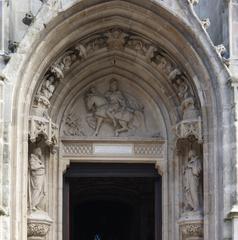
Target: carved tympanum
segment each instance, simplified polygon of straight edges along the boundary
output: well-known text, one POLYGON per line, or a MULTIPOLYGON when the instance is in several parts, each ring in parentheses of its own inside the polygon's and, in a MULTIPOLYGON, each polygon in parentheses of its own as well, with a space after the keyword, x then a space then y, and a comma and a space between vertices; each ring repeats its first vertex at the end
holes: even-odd
POLYGON ((202 169, 201 160, 197 155, 194 150, 190 150, 188 156, 188 160, 184 167, 183 177, 184 201, 184 211, 197 212, 200 210, 199 196, 200 176, 201 178, 202 169))
POLYGON ((86 107, 91 114, 87 118, 88 125, 92 128, 95 129, 94 136, 98 135, 101 127, 104 122, 109 122, 112 126, 114 130, 115 136, 119 136, 119 134, 123 132, 127 132, 131 128, 145 128, 144 115, 144 107, 140 104, 132 97, 125 94, 119 89, 119 85, 117 79, 111 79, 109 88, 103 95, 98 91, 95 86, 90 87, 87 92, 85 96, 85 101, 86 107))

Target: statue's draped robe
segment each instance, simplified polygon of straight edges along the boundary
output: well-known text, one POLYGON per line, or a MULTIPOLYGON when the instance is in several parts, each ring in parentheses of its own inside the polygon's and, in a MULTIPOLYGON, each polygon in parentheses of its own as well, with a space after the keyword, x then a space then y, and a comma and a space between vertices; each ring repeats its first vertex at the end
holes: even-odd
POLYGON ((193 157, 187 164, 184 170, 184 180, 185 200, 185 208, 189 208, 192 210, 197 211, 199 207, 199 184, 200 174, 202 170, 202 168, 200 160, 199 161, 198 157, 193 157))
POLYGON ((45 167, 44 163, 36 156, 37 155, 31 154, 30 163, 29 161, 30 166, 29 177, 29 188, 30 206, 31 210, 37 208, 39 208, 39 205, 43 199, 45 195, 45 167))

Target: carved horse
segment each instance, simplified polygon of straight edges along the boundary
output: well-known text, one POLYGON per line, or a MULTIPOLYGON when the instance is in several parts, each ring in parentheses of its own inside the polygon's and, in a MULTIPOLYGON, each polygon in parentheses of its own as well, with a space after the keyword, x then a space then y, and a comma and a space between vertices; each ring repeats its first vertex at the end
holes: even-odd
MULTIPOLYGON (((86 100, 86 105, 89 111, 93 112, 93 114, 96 119, 95 131, 93 135, 97 136, 104 121, 108 121, 108 120, 112 122, 112 119, 108 116, 107 111, 109 107, 109 104, 106 98, 102 96, 94 95, 88 95, 85 100, 86 100)), ((144 119, 143 110, 138 110, 125 108, 124 110, 121 110, 115 113, 114 112, 114 117, 118 124, 119 128, 115 127, 114 132, 115 130, 115 136, 119 136, 119 134, 123 132, 127 132, 129 129, 129 124, 133 122, 136 118, 137 119, 143 124, 144 127, 144 119)))

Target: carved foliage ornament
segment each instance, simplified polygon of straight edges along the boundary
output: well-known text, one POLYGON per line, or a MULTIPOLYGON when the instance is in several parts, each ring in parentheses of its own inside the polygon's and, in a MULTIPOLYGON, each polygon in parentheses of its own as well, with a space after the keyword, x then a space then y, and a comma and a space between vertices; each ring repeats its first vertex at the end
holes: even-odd
POLYGON ((177 137, 179 139, 183 139, 187 138, 191 136, 193 136, 197 139, 199 143, 202 143, 203 139, 202 134, 202 122, 200 117, 197 119, 191 120, 187 120, 179 122, 175 127, 174 129, 177 137))
POLYGON ((28 240, 41 240, 45 239, 46 236, 49 231, 50 227, 52 223, 52 219, 50 219, 47 213, 43 212, 35 212, 28 216, 27 225, 27 232, 28 240))
MULTIPOLYGON (((38 99, 44 98, 43 104, 45 109, 50 108, 50 100, 56 89, 59 82, 63 79, 66 74, 76 62, 80 63, 93 55, 98 51, 106 50, 113 51, 130 51, 144 59, 160 70, 164 75, 168 77, 172 84, 179 77, 182 81, 181 85, 187 85, 186 90, 189 93, 190 97, 194 96, 191 88, 188 83, 188 77, 181 71, 176 63, 169 56, 166 52, 162 50, 154 44, 138 35, 133 33, 131 33, 119 28, 114 28, 106 32, 95 34, 88 38, 82 40, 73 47, 69 49, 56 61, 49 68, 43 78, 43 81, 36 94, 34 108, 42 107, 42 99, 40 104, 38 99)), ((177 91, 177 86, 173 89, 177 91)), ((178 94, 179 99, 181 99, 179 96, 179 91, 178 94)))
POLYGON ((41 117, 35 116, 31 116, 29 119, 29 137, 31 142, 36 142, 36 141, 39 136, 43 136, 45 140, 45 143, 50 146, 57 146, 58 142, 58 126, 54 124, 51 120, 52 119, 48 119, 41 117))
POLYGON ((36 223, 29 223, 28 226, 28 239, 31 238, 36 237, 34 238, 39 237, 37 238, 43 237, 41 238, 45 237, 49 230, 49 226, 48 224, 40 223, 42 224, 36 223))
POLYGON ((203 235, 203 224, 201 223, 188 223, 183 225, 182 224, 181 231, 182 229, 182 233, 185 238, 190 237, 202 237, 203 235))

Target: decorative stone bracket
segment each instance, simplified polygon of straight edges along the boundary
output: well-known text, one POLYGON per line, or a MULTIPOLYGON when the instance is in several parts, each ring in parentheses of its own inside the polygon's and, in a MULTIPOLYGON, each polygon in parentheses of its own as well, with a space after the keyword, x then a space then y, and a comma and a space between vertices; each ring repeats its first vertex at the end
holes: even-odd
POLYGON ((203 230, 204 232, 203 224, 203 220, 201 216, 192 216, 185 218, 181 218, 178 223, 180 227, 180 239, 185 240, 196 240, 194 239, 198 240, 203 239, 203 230))
POLYGON ((58 144, 58 127, 57 125, 53 123, 51 119, 47 119, 42 117, 34 116, 30 116, 29 121, 29 131, 30 141, 32 142, 36 142, 37 137, 41 136, 40 135, 44 136, 45 142, 48 146, 56 147, 58 144))
POLYGON ((37 212, 32 212, 28 217, 27 231, 28 239, 29 240, 38 240, 45 239, 45 237, 47 234, 52 223, 52 221, 49 217, 48 214, 42 211, 35 211, 37 212))
POLYGON ((198 119, 186 120, 184 120, 180 122, 174 127, 175 133, 178 139, 182 139, 187 138, 190 136, 194 136, 200 143, 203 141, 202 134, 202 124, 201 117, 198 117, 198 119))

